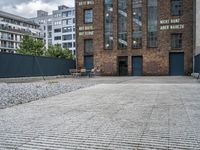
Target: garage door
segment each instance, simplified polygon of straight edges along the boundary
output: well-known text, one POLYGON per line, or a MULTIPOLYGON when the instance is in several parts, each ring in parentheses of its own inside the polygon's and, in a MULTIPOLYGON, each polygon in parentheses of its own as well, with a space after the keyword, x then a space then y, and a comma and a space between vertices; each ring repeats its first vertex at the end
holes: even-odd
POLYGON ((90 70, 93 69, 93 56, 85 56, 84 59, 84 66, 86 70, 90 70))
POLYGON ((142 76, 143 74, 143 60, 142 56, 136 56, 132 57, 132 72, 133 76, 142 76))
POLYGON ((184 53, 170 53, 169 60, 169 68, 170 66, 169 70, 169 74, 172 76, 183 76, 184 74, 184 53))

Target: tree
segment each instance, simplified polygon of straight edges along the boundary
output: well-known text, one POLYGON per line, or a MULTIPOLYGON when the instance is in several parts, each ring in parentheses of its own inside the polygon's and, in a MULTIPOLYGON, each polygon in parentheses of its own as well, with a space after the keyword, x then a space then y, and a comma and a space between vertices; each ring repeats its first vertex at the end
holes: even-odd
POLYGON ((57 44, 55 45, 49 45, 49 47, 46 52, 45 55, 46 56, 55 57, 59 58, 74 59, 74 55, 72 54, 70 50, 62 48, 61 45, 57 44))
POLYGON ((21 54, 25 54, 37 56, 42 56, 44 53, 44 45, 45 45, 43 41, 39 39, 35 39, 27 35, 26 34, 23 38, 22 43, 20 43, 19 47, 16 51, 16 53, 21 54))

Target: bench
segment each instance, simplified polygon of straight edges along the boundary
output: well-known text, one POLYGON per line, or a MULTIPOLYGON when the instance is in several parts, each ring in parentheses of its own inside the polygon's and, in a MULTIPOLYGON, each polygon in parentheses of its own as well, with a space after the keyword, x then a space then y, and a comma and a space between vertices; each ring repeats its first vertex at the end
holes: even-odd
POLYGON ((95 75, 95 69, 92 69, 89 73, 89 77, 94 77, 95 75))
POLYGON ((70 71, 69 71, 72 76, 72 77, 76 77, 76 78, 81 76, 81 74, 79 70, 75 69, 70 69, 70 71))
POLYGON ((200 73, 192 73, 191 76, 197 79, 200 79, 200 73))
POLYGON ((95 69, 88 70, 84 69, 79 69, 81 70, 75 69, 70 69, 69 71, 72 77, 76 77, 76 78, 81 76, 85 76, 92 77, 96 75, 95 70, 95 69))

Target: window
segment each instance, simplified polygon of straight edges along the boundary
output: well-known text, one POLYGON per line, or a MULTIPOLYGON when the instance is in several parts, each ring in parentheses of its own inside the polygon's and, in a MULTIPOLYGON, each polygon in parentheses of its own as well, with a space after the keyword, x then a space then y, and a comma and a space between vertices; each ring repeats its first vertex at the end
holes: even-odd
POLYGON ((65 11, 67 12, 63 12, 62 15, 63 17, 67 17, 72 16, 72 11, 65 11))
POLYGON ((58 33, 61 32, 61 28, 57 28, 59 29, 54 29, 54 33, 58 33))
POLYGON ((61 36, 56 36, 55 35, 54 40, 61 40, 61 36))
POLYGON ((52 33, 50 32, 48 32, 48 38, 52 38, 52 33))
POLYGON ((85 54, 91 54, 93 50, 93 40, 91 39, 88 39, 84 40, 84 48, 85 54))
POLYGON ((171 0, 171 14, 174 16, 181 16, 183 12, 183 7, 182 9, 183 5, 183 0, 171 0))
POLYGON ((55 20, 54 25, 61 25, 61 21, 56 21, 55 20))
POLYGON ((67 40, 72 40, 72 34, 67 34, 69 35, 63 35, 63 39, 64 41, 67 40))
POLYGON ((142 0, 132 0, 133 17, 133 35, 132 33, 133 39, 133 48, 141 48, 142 46, 142 0))
POLYGON ((72 48, 72 42, 67 42, 69 43, 63 43, 63 48, 68 48, 66 49, 71 48, 72 48))
POLYGON ((148 47, 153 48, 157 47, 157 0, 148 0, 148 47))
POLYGON ((48 44, 52 45, 50 44, 52 44, 52 40, 50 39, 48 39, 48 44))
POLYGON ((118 48, 121 49, 127 48, 127 0, 118 0, 118 48))
POLYGON ((104 12, 104 48, 107 49, 112 49, 113 47, 113 19, 112 21, 113 17, 113 0, 104 0, 104 9, 105 7, 104 12))
POLYGON ((62 20, 62 24, 65 25, 73 24, 73 20, 71 19, 64 19, 66 20, 62 20))
POLYGON ((142 48, 142 32, 138 32, 140 31, 136 32, 133 32, 133 48, 142 48))
POLYGON ((63 27, 62 30, 63 33, 72 32, 72 27, 71 26, 69 27, 63 27))
POLYGON ((174 49, 181 49, 182 47, 182 33, 174 33, 172 34, 171 35, 171 48, 174 49))
POLYGON ((93 21, 93 10, 91 9, 87 9, 89 10, 84 10, 84 23, 92 23, 93 21))
POLYGON ((50 24, 48 27, 48 31, 52 31, 52 26, 50 24))
POLYGON ((48 19, 47 24, 52 24, 52 19, 48 19))
POLYGON ((61 17, 61 13, 56 13, 55 15, 54 13, 54 18, 56 18, 61 17))

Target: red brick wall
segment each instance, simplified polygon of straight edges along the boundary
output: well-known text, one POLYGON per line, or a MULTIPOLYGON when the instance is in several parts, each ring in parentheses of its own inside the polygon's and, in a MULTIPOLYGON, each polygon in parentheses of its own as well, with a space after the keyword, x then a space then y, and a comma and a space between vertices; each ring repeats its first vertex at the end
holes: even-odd
POLYGON ((94 5, 80 6, 78 4, 81 0, 76 0, 76 8, 77 38, 77 53, 78 66, 82 68, 84 67, 84 39, 91 38, 94 40, 94 53, 93 51, 94 59, 94 66, 100 66, 104 75, 117 75, 117 56, 128 56, 128 67, 129 75, 133 74, 132 73, 132 56, 143 56, 143 69, 144 75, 169 75, 169 52, 184 52, 185 56, 185 74, 192 72, 193 37, 193 33, 192 26, 193 28, 192 13, 192 0, 183 0, 184 2, 183 15, 180 17, 175 16, 171 16, 170 8, 170 4, 171 0, 158 0, 158 48, 148 48, 147 43, 147 0, 143 0, 143 4, 142 13, 143 17, 142 20, 143 24, 142 31, 142 39, 143 37, 142 45, 143 45, 141 49, 136 49, 132 48, 132 9, 131 0, 128 0, 128 48, 125 50, 119 50, 117 40, 117 0, 113 0, 114 5, 114 9, 113 11, 114 15, 113 22, 114 26, 113 27, 114 33, 113 50, 104 50, 104 15, 103 0, 94 0, 94 5), (92 25, 94 29, 94 35, 86 36, 79 36, 78 28, 82 26, 88 26, 83 23, 84 9, 88 9, 93 7, 94 15, 94 20, 92 25), (184 25, 184 29, 172 30, 160 30, 160 19, 172 19, 175 18, 180 18, 180 23, 184 25), (183 50, 171 50, 171 33, 183 33, 183 50))

